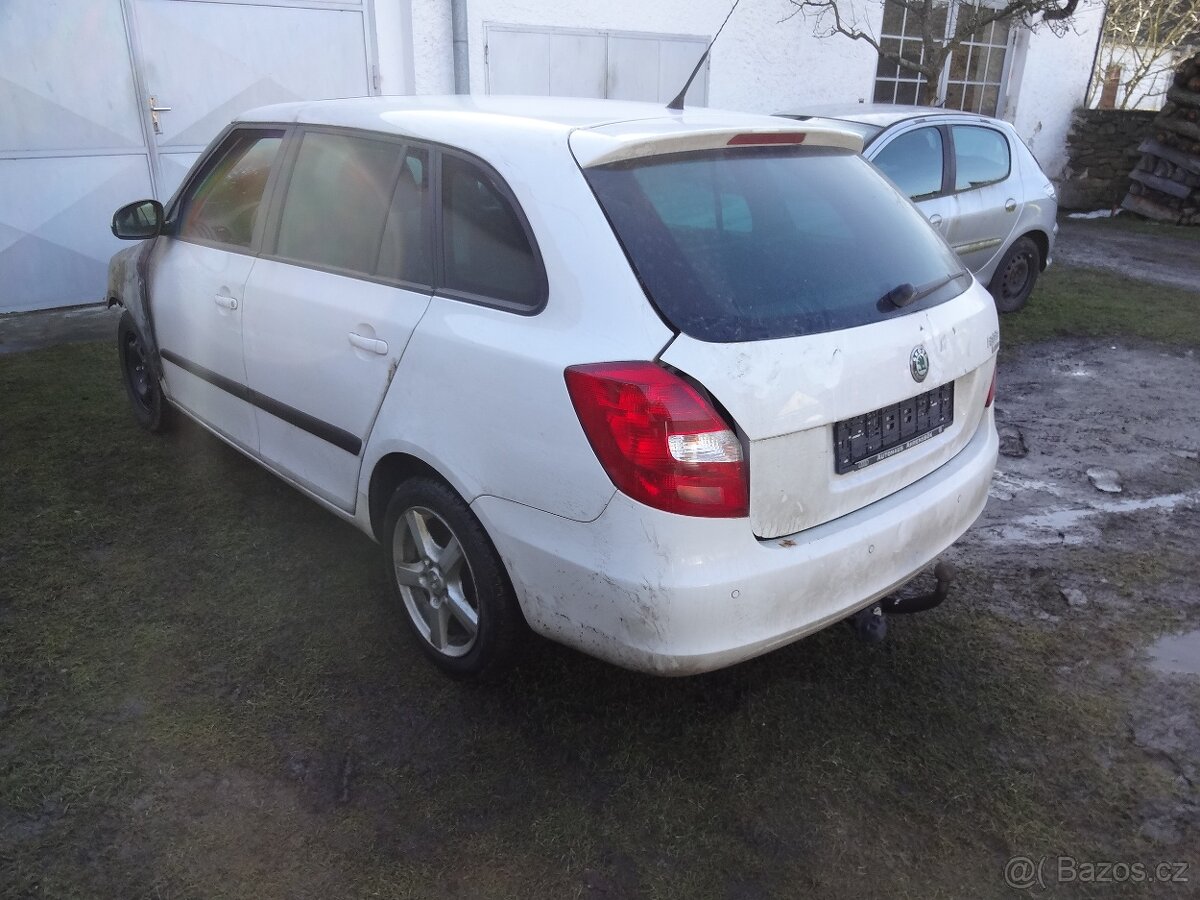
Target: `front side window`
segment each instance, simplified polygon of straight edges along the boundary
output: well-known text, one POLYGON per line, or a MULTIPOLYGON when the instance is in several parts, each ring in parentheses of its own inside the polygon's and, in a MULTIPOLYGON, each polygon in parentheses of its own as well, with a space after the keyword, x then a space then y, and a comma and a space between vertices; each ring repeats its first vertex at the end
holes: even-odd
POLYGON ((283 131, 236 132, 227 141, 223 151, 218 151, 212 164, 182 199, 178 237, 213 242, 241 248, 250 248, 268 178, 282 142, 283 131))
POLYGON ((936 127, 925 127, 900 135, 888 143, 872 161, 886 175, 908 196, 915 200, 931 196, 941 191, 943 180, 943 142, 941 133, 936 127))
POLYGON ((280 215, 280 224, 275 253, 278 257, 320 267, 370 275, 374 273, 391 198, 405 153, 399 144, 323 132, 307 132, 303 136, 280 215))
POLYGON ((955 190, 960 191, 979 187, 1002 180, 1008 176, 1011 162, 1010 149, 1007 140, 999 131, 990 128, 971 126, 953 126, 952 130, 956 171, 955 190))
POLYGON ((781 338, 850 328, 925 309, 958 295, 971 283, 960 262, 932 230, 921 214, 857 154, 835 149, 799 147, 701 151, 637 159, 589 169, 584 172, 652 301, 670 324, 700 341, 725 342, 781 338), (899 310, 884 299, 889 292, 908 283, 919 299, 899 310))
POLYGON ((516 308, 535 309, 544 299, 544 278, 539 260, 526 230, 514 207, 489 174, 471 162, 448 154, 442 157, 442 230, 444 261, 444 289, 478 297, 516 308))

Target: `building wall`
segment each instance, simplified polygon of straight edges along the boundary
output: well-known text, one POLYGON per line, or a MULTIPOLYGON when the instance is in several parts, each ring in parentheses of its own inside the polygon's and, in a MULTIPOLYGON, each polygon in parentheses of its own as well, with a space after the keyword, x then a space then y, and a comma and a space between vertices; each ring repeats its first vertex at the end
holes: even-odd
POLYGON ((1184 54, 1174 51, 1167 51, 1155 55, 1150 48, 1125 45, 1102 47, 1097 76, 1092 86, 1089 106, 1093 108, 1099 107, 1104 81, 1104 74, 1110 65, 1119 65, 1122 71, 1115 101, 1121 103, 1129 89, 1130 76, 1144 61, 1153 58, 1148 73, 1132 91, 1124 108, 1157 111, 1164 106, 1166 90, 1171 86, 1175 67, 1184 54))
POLYGON ((1060 37, 1044 25, 1027 35, 1019 82, 1010 93, 1010 103, 1006 116, 1024 139, 1048 175, 1057 179, 1067 164, 1066 141, 1074 109, 1086 105, 1087 90, 1103 17, 1103 3, 1098 0, 1083 0, 1066 34, 1060 37))
MULTIPOLYGON (((794 7, 786 0, 759 0, 739 6, 712 51, 709 82, 711 107, 770 113, 820 102, 869 100, 873 86, 875 53, 859 41, 814 39, 811 25, 798 17, 788 18, 794 7)), ((597 3, 592 0, 468 0, 472 92, 485 93, 484 41, 486 23, 699 35, 711 38, 729 10, 729 0, 659 0, 653 3, 617 2, 597 3)), ((411 0, 412 8, 416 92, 443 93, 453 91, 449 0, 411 0)), ((866 13, 879 21, 881 6, 863 3, 866 13)))
MULTIPOLYGON (((786 0, 758 0, 738 7, 712 51, 709 80, 710 106, 766 113, 820 104, 870 101, 873 91, 877 55, 869 45, 836 36, 815 38, 812 23, 792 14, 794 7, 786 0)), ((1066 138, 1074 108, 1084 105, 1103 12, 1103 0, 1084 0, 1071 27, 1060 37, 1043 24, 1035 32, 1020 35, 1013 57, 1005 117, 1012 121, 1051 177, 1059 175, 1066 163, 1066 138)), ((471 88, 473 93, 485 93, 485 24, 500 24, 604 29, 712 36, 729 10, 729 0, 658 0, 654 3, 577 0, 468 0, 471 88)), ((411 5, 414 91, 419 94, 453 92, 453 67, 449 0, 407 0, 411 5)), ((844 6, 856 20, 876 34, 882 18, 882 0, 848 0, 844 6)))

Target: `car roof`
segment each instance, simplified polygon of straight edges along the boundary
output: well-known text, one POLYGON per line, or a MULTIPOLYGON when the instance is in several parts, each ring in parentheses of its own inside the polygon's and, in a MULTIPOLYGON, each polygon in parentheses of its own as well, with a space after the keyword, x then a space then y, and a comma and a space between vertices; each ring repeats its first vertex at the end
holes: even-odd
POLYGON ((715 110, 699 107, 674 112, 662 104, 576 98, 452 95, 377 97, 287 103, 257 108, 237 116, 238 123, 262 123, 326 125, 396 134, 457 147, 491 158, 499 148, 520 146, 544 153, 550 135, 570 144, 581 166, 677 150, 683 151, 726 145, 731 132, 777 136, 781 133, 795 134, 798 140, 786 141, 861 150, 862 138, 850 127, 827 122, 814 127, 768 115, 715 110))
POLYGON ((403 132, 406 126, 417 123, 436 130, 438 122, 460 124, 469 120, 473 127, 498 131, 548 128, 566 130, 595 128, 620 123, 659 119, 704 127, 719 125, 780 128, 778 120, 766 115, 732 112, 696 107, 677 112, 668 110, 665 104, 563 97, 447 95, 443 96, 383 96, 275 104, 250 110, 236 117, 239 122, 260 122, 321 124, 388 132, 403 132))
POLYGON ((782 112, 778 115, 803 121, 808 118, 817 118, 831 120, 840 120, 887 128, 903 121, 935 116, 975 119, 993 122, 997 120, 976 113, 935 107, 891 104, 848 104, 836 104, 814 105, 803 110, 782 112))

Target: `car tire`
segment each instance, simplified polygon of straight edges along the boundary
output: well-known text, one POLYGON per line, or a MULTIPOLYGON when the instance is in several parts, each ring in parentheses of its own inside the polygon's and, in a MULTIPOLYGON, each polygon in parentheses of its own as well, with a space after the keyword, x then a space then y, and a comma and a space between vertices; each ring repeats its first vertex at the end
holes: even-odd
POLYGON ((382 539, 391 589, 421 651, 444 672, 456 678, 490 678, 504 672, 513 662, 525 622, 505 568, 482 525, 459 495, 442 481, 427 477, 417 477, 401 482, 390 499, 385 515, 382 539))
POLYGON ((173 411, 162 390, 161 385, 150 364, 149 353, 130 313, 126 310, 121 316, 118 327, 118 352, 123 381, 135 419, 142 428, 153 433, 161 433, 171 429, 173 422, 173 411))
POLYGON ((1001 260, 989 284, 989 288, 998 311, 1002 313, 1015 312, 1023 308, 1032 292, 1041 268, 1041 253, 1036 243, 1030 237, 1024 236, 1013 243, 1001 260))

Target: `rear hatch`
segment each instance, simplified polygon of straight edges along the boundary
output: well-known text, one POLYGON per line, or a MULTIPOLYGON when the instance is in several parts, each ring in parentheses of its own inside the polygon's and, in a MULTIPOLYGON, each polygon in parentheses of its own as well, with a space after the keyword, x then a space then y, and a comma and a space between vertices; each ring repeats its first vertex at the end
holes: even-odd
POLYGON ((842 141, 823 132, 731 133, 717 140, 709 130, 703 142, 688 147, 675 136, 670 147, 644 140, 636 150, 598 152, 603 142, 591 136, 576 150, 587 176, 651 302, 678 334, 661 355, 662 361, 694 380, 726 412, 748 446, 751 527, 759 538, 781 537, 829 521, 891 494, 935 470, 962 449, 979 427, 994 369, 997 325, 993 302, 916 210, 842 141))

